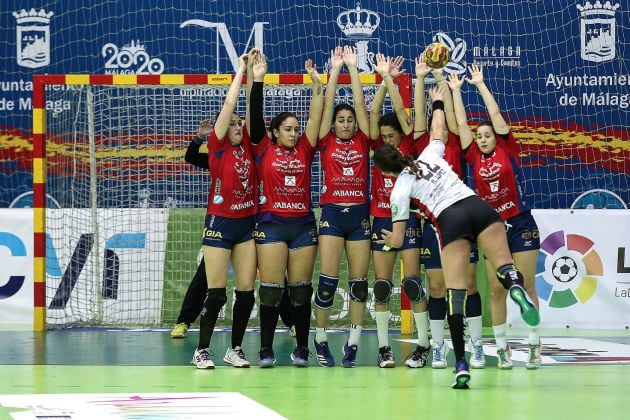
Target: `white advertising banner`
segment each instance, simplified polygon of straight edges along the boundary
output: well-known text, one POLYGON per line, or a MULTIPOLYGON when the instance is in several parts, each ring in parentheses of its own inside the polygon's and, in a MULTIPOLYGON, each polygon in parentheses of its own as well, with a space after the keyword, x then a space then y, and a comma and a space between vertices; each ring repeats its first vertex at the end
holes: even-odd
POLYGON ((161 311, 167 232, 168 209, 98 209, 95 224, 90 209, 49 209, 47 213, 47 321, 48 325, 65 324, 86 324, 126 326, 157 324, 161 323, 161 311))
MULTIPOLYGON (((595 209, 579 210, 534 210, 533 215, 539 227, 541 247, 536 273, 536 290, 539 298, 541 314, 541 327, 602 328, 618 329, 630 327, 630 210, 595 209)), ((516 305, 508 303, 508 322, 515 326, 524 327, 516 305)))
POLYGON ((0 209, 0 330, 17 329, 32 330, 33 326, 33 209, 0 209))

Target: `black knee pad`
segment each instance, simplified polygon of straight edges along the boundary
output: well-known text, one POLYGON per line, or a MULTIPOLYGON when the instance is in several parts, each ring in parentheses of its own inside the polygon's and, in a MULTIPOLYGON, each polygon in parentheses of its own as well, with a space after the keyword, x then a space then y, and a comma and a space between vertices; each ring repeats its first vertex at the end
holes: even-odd
POLYGON ((282 298, 284 291, 284 285, 272 283, 265 283, 261 282, 259 289, 260 304, 265 306, 274 307, 278 307, 282 298))
POLYGON ((305 282, 291 283, 287 284, 288 291, 292 306, 297 307, 306 305, 310 305, 313 292, 312 282, 308 281, 309 282, 305 282))
POLYGON ((467 295, 467 290, 455 289, 447 289, 447 307, 449 316, 454 315, 460 315, 464 316, 465 314, 466 299, 467 295))
POLYGON ((476 293, 468 295, 466 301, 466 317, 470 318, 482 316, 482 303, 480 295, 477 291, 476 293))
POLYGON ((349 294, 352 301, 359 302, 366 302, 368 295, 368 285, 367 278, 360 278, 354 279, 348 281, 349 294))
POLYGON ((436 298, 430 297, 428 301, 428 305, 429 319, 432 320, 445 320, 447 313, 447 308, 446 299, 442 297, 443 298, 436 298))
POLYGON ((414 303, 418 303, 422 301, 426 297, 426 293, 422 287, 421 278, 415 276, 404 277, 402 283, 403 289, 409 299, 414 303))
POLYGON ((339 278, 320 274, 319 281, 316 294, 315 295, 315 302, 316 306, 322 309, 330 309, 333 305, 334 298, 337 288, 339 282, 339 278))
POLYGON ((522 286, 524 285, 524 278, 522 274, 517 270, 513 264, 505 264, 497 269, 496 275, 499 280, 505 289, 509 289, 512 285, 516 284, 522 286))
POLYGON ((376 304, 388 304, 390 300, 392 294, 393 282, 388 279, 376 279, 373 288, 373 293, 376 304))
POLYGON ((237 303, 248 306, 253 305, 255 302, 255 295, 253 290, 251 291, 235 291, 235 298, 236 296, 235 304, 237 303))
POLYGON ((204 301, 202 310, 201 315, 203 315, 208 311, 216 310, 220 311, 227 301, 226 288, 211 288, 207 290, 206 297, 204 301))

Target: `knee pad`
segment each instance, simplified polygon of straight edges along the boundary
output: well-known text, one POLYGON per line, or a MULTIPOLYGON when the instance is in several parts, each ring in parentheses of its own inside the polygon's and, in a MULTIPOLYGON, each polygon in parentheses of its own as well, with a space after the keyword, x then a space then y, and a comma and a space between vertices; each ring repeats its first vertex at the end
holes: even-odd
POLYGON ((428 305, 429 319, 432 320, 443 320, 446 318, 447 310, 447 306, 445 298, 435 298, 431 297, 428 301, 428 305))
POLYGON ((409 299, 414 303, 418 303, 422 301, 426 297, 426 293, 422 286, 421 279, 416 276, 411 276, 409 277, 404 277, 402 283, 403 289, 409 299))
POLYGON ((313 292, 312 282, 308 281, 309 282, 289 283, 287 286, 292 307, 297 307, 306 305, 310 304, 313 292))
POLYGON ((203 308, 200 315, 204 315, 208 311, 220 311, 227 301, 226 288, 211 288, 207 290, 206 297, 203 304, 203 308))
POLYGON ((466 301, 466 317, 470 318, 482 316, 482 303, 480 295, 477 291, 476 293, 468 295, 466 301))
POLYGON ((388 304, 390 300, 392 294, 393 282, 387 279, 376 279, 373 288, 373 293, 376 304, 388 304))
POLYGON ((255 295, 253 290, 251 291, 237 291, 239 290, 235 291, 235 304, 237 303, 242 305, 249 306, 254 304, 255 302, 255 295))
POLYGON ((339 277, 333 277, 320 274, 319 281, 316 294, 315 295, 315 302, 316 306, 322 309, 328 309, 332 308, 334 296, 336 292, 339 281, 339 277))
POLYGON ((460 315, 464 316, 465 314, 466 299, 467 295, 467 290, 453 289, 447 289, 447 307, 449 316, 454 315, 460 315))
POLYGON ((348 280, 349 295, 351 300, 357 302, 366 302, 368 295, 368 285, 367 278, 360 278, 356 279, 348 280))
POLYGON ((512 285, 516 284, 522 286, 524 285, 524 279, 521 273, 515 268, 514 264, 505 264, 497 269, 497 277, 505 289, 509 289, 512 285))
POLYGON ((278 307, 282 298, 284 291, 284 285, 277 284, 273 283, 266 283, 260 282, 259 293, 260 301, 261 305, 272 307, 278 307))

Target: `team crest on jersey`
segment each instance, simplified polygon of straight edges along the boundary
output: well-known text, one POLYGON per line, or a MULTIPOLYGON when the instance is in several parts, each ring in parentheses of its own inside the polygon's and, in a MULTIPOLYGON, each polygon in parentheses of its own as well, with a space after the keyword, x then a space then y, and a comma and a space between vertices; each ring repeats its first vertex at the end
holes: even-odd
POLYGON ((285 176, 285 186, 296 186, 296 177, 294 176, 285 176))
POLYGON ((499 180, 495 181, 493 181, 489 183, 490 189, 493 192, 497 192, 499 189, 499 180))
POLYGON ((343 170, 343 175, 346 176, 354 176, 354 171, 352 167, 348 168, 344 167, 343 170))
POLYGON ((384 178, 384 184, 386 188, 392 188, 393 186, 393 181, 389 178, 384 178))

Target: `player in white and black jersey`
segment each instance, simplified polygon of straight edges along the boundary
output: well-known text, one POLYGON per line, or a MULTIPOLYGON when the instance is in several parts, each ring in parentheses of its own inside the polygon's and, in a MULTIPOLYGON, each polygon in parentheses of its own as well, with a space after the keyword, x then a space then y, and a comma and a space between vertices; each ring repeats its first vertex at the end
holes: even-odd
POLYGON ((392 231, 382 230, 383 243, 392 248, 401 246, 405 232, 406 221, 410 215, 410 199, 418 199, 421 209, 437 228, 441 245, 441 258, 447 292, 448 312, 447 316, 456 358, 454 389, 467 389, 470 378, 469 367, 465 357, 463 322, 467 295, 466 272, 472 245, 476 242, 493 265, 498 268, 498 277, 514 301, 519 305, 523 320, 530 325, 537 325, 539 321, 538 311, 523 288, 523 276, 514 266, 514 262, 509 249, 502 219, 492 207, 480 198, 460 180, 442 156, 445 148, 444 143, 447 133, 443 104, 444 86, 430 90, 433 107, 430 144, 415 161, 409 157, 403 157, 397 149, 389 145, 382 146, 374 153, 374 162, 382 171, 398 176, 390 198, 393 226, 392 231))

